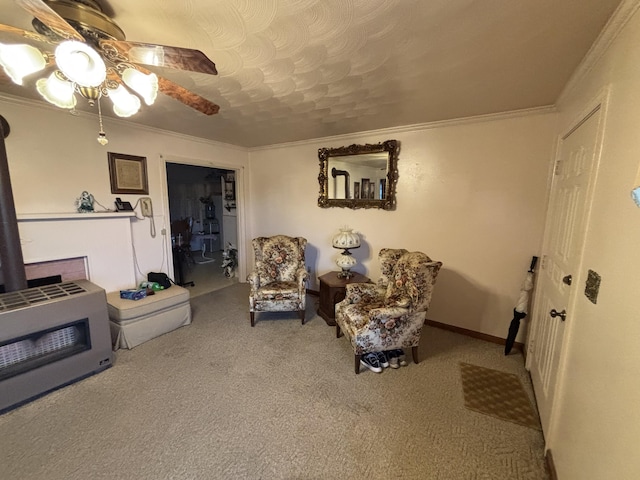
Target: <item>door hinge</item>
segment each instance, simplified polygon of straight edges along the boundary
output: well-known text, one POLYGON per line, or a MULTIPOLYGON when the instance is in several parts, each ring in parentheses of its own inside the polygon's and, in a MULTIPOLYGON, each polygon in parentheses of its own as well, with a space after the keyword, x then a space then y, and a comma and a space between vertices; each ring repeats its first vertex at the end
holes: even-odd
POLYGON ((547 255, 542 255, 541 263, 540 264, 540 268, 544 270, 545 268, 546 270, 547 259, 547 255))

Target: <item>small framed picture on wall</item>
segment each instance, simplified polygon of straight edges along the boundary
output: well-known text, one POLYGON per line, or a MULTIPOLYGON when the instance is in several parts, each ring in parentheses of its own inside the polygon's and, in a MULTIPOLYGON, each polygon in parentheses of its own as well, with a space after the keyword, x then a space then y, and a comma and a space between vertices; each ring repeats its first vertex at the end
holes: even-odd
POLYGON ((360 199, 360 182, 354 182, 354 199, 360 199))
POLYGON ((141 194, 148 195, 149 191, 148 184, 146 157, 135 156, 111 152, 108 152, 108 160, 111 188, 111 193, 130 194, 141 194))

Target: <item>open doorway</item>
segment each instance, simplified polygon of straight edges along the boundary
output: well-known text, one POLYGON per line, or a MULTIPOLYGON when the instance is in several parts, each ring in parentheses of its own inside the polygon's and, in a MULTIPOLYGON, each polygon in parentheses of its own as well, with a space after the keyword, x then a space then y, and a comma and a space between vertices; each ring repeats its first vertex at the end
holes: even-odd
POLYGON ((176 282, 190 289, 192 297, 213 291, 238 282, 237 269, 238 226, 237 219, 235 172, 231 170, 167 162, 166 167, 170 222, 172 239, 174 267, 176 282))

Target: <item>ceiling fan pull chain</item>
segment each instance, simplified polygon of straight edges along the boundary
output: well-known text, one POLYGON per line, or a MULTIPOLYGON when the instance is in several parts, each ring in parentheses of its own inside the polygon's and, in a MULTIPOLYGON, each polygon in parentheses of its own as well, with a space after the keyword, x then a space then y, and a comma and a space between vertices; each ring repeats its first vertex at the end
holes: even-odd
POLYGON ((108 143, 108 140, 104 131, 103 126, 100 100, 102 96, 100 95, 97 100, 99 117, 99 122, 100 130, 97 139, 98 143, 99 143, 104 146, 108 143))

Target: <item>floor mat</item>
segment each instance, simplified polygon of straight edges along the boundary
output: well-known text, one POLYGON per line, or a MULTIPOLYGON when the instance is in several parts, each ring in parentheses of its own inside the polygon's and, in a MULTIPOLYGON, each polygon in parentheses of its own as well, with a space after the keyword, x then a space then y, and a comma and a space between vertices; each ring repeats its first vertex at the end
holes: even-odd
POLYGON ((465 407, 471 410, 535 429, 541 430, 539 419, 537 413, 525 391, 519 379, 516 375, 461 362, 460 361, 461 374, 465 407))

